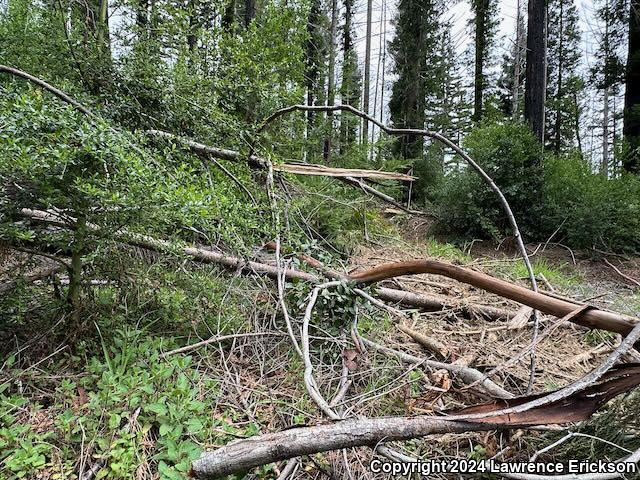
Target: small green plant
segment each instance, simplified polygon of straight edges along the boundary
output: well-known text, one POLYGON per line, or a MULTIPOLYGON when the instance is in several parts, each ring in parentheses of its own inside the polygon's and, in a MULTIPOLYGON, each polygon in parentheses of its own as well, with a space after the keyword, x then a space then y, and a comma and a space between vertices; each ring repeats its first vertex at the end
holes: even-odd
MULTIPOLYGON (((16 395, 6 396, 0 393, 0 470, 6 473, 9 480, 23 478, 36 472, 47 465, 54 447, 49 441, 54 435, 52 432, 35 432, 29 423, 19 423, 15 413, 28 406, 28 401, 23 397, 16 395)), ((36 412, 39 407, 35 406, 36 412)), ((4 384, 5 389, 8 384, 4 384)))
POLYGON ((616 335, 615 333, 604 330, 598 329, 593 329, 588 331, 585 335, 585 342, 589 345, 594 347, 600 345, 604 343, 612 343, 615 341, 616 335))

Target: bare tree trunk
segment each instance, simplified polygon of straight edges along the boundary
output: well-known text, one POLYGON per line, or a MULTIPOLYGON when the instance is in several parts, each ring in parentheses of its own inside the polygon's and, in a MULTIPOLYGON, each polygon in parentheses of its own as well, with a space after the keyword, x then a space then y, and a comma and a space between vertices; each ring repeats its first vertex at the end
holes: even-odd
POLYGON ((629 23, 628 52, 626 71, 625 88, 624 123, 623 132, 626 139, 629 144, 630 150, 623 160, 622 164, 624 171, 640 174, 640 0, 630 0, 629 23))
POLYGON ((519 116, 519 100, 520 82, 522 58, 524 34, 522 24, 521 0, 518 0, 517 4, 516 25, 516 40, 514 62, 513 95, 512 93, 512 117, 516 120, 519 116))
POLYGON ((574 114, 574 125, 580 158, 584 158, 584 154, 581 135, 580 132, 580 112, 577 93, 575 90, 573 93, 573 99, 575 107, 574 114))
POLYGON ((475 122, 479 122, 482 118, 484 83, 484 61, 486 54, 486 19, 488 8, 488 0, 474 0, 475 12, 475 62, 474 85, 474 112, 472 117, 475 122))
POLYGON ((248 28, 251 22, 255 18, 256 12, 256 5, 255 0, 245 0, 245 4, 244 21, 245 28, 248 28))
POLYGON ((602 147, 603 151, 602 154, 601 173, 604 177, 608 178, 609 165, 609 132, 608 128, 609 124, 609 86, 605 86, 603 93, 603 126, 602 147))
MULTIPOLYGON (((337 23, 338 9, 337 4, 337 0, 332 0, 331 26, 330 35, 330 43, 328 73, 328 80, 327 99, 329 105, 335 105, 335 71, 336 49, 337 23)), ((328 131, 325 137, 324 143, 323 156, 326 163, 330 162, 331 158, 333 127, 333 112, 327 112, 327 124, 328 131)))
POLYGON ((563 76, 563 46, 564 48, 563 40, 564 18, 563 20, 564 6, 564 0, 560 0, 559 30, 558 41, 559 42, 558 49, 558 82, 556 92, 556 111, 555 126, 554 151, 556 155, 559 155, 561 148, 562 111, 561 106, 561 101, 563 94, 562 88, 563 76))
MULTIPOLYGON (((364 79, 363 92, 363 111, 369 115, 370 74, 371 52, 372 20, 372 0, 367 0, 366 32, 365 49, 364 79)), ((363 143, 368 143, 368 122, 363 120, 362 127, 362 139, 363 143)))
POLYGON ((101 0, 100 5, 99 15, 98 34, 98 43, 100 47, 104 49, 105 53, 110 54, 111 49, 110 48, 109 34, 108 19, 108 0, 101 0))
POLYGON ((545 112, 544 110, 546 86, 546 0, 529 0, 528 7, 527 51, 525 77, 525 98, 524 117, 538 140, 542 142, 544 138, 545 112))

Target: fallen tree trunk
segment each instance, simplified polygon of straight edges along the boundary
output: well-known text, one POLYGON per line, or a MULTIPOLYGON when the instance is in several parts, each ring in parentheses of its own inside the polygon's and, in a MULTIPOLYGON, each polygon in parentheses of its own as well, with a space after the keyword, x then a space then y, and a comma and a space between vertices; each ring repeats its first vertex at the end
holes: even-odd
POLYGON ((383 442, 412 439, 434 434, 510 429, 547 424, 555 424, 579 421, 590 417, 594 411, 617 395, 635 388, 640 382, 640 367, 637 363, 620 366, 606 374, 601 381, 559 401, 511 415, 497 416, 486 419, 479 418, 472 421, 456 420, 455 415, 463 415, 473 412, 489 413, 499 411, 506 407, 526 404, 533 399, 545 397, 554 393, 521 397, 469 407, 462 410, 449 412, 446 418, 431 416, 364 418, 351 419, 309 427, 293 428, 275 433, 265 434, 232 442, 217 450, 203 453, 192 465, 190 475, 202 479, 214 478, 249 470, 259 466, 300 456, 333 450, 362 446, 374 446, 383 442))
POLYGON ((375 446, 379 443, 397 440, 407 440, 433 434, 452 433, 506 429, 505 425, 464 422, 435 417, 420 416, 416 417, 399 417, 351 419, 309 427, 293 428, 275 433, 260 435, 250 438, 232 442, 215 451, 203 453, 200 458, 194 461, 190 473, 192 477, 203 479, 217 478, 236 473, 246 471, 259 466, 304 455, 359 446, 375 446))
MULTIPOLYGON (((382 265, 366 271, 344 276, 345 280, 355 284, 369 284, 397 276, 427 273, 445 276, 529 306, 557 317, 563 317, 576 310, 576 304, 545 295, 474 270, 433 260, 399 262, 382 265)), ((234 269, 252 272, 277 278, 279 273, 277 267, 194 247, 185 247, 181 249, 184 254, 204 263, 217 263, 234 269)), ((571 322, 591 328, 597 328, 627 335, 637 323, 637 319, 618 313, 591 308, 572 318, 571 322)), ((437 311, 446 308, 456 308, 455 303, 443 304, 438 298, 387 288, 376 289, 377 296, 386 301, 437 311)), ((130 244, 162 252, 175 251, 175 247, 169 242, 144 235, 122 232, 114 236, 120 240, 130 244)), ((49 213, 35 210, 23 209, 22 214, 32 219, 68 227, 72 227, 49 213)), ((286 270, 286 278, 320 283, 319 277, 306 272, 295 270, 286 270)), ((466 308, 490 315, 497 315, 501 313, 490 307, 473 305, 466 308)))
POLYGON ((58 264, 54 264, 33 272, 22 275, 21 280, 15 280, 0 284, 0 294, 4 294, 9 291, 17 287, 22 283, 31 283, 51 276, 65 270, 63 266, 58 264))
MULTIPOLYGON (((321 165, 307 164, 291 164, 277 165, 273 164, 274 171, 286 172, 303 175, 313 175, 330 176, 362 190, 408 213, 424 215, 424 212, 410 209, 398 202, 392 197, 383 193, 367 184, 359 177, 406 181, 413 181, 415 178, 406 174, 368 170, 361 170, 334 168, 321 165)), ((251 167, 263 169, 267 168, 268 160, 255 155, 243 156, 237 151, 209 146, 168 132, 157 130, 147 130, 146 133, 152 136, 182 143, 197 153, 215 158, 232 161, 246 161, 251 167)))
MULTIPOLYGON (((493 307, 475 304, 458 305, 443 296, 431 296, 382 287, 376 290, 377 296, 385 301, 430 311, 436 311, 459 308, 466 312, 472 312, 493 320, 507 320, 514 314, 510 311, 493 307)), ((194 247, 184 247, 179 250, 197 262, 219 264, 231 269, 266 275, 272 278, 278 278, 278 267, 265 264, 194 247)), ((126 244, 164 253, 175 253, 175 246, 168 242, 144 235, 127 233, 119 233, 114 236, 126 244)), ((74 227, 63 221, 58 217, 43 211, 27 209, 22 209, 21 214, 33 220, 69 228, 74 227)), ((285 275, 288 280, 297 280, 315 283, 321 282, 320 278, 313 274, 298 270, 287 269, 285 275)), ((97 230, 98 226, 92 225, 87 226, 92 229, 97 230)))

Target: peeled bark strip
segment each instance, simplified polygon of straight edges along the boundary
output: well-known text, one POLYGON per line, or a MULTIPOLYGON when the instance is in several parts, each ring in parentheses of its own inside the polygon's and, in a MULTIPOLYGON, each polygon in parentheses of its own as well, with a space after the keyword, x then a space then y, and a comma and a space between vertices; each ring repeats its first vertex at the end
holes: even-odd
POLYGON ((557 402, 510 415, 490 417, 488 422, 480 417, 470 422, 457 420, 454 415, 472 413, 488 413, 501 410, 506 406, 524 405, 533 399, 546 397, 554 393, 522 397, 470 407, 460 411, 448 412, 450 416, 443 418, 432 416, 368 418, 351 419, 309 427, 294 428, 275 433, 266 434, 232 442, 217 450, 203 453, 200 458, 194 461, 190 474, 196 478, 205 479, 220 477, 249 470, 262 465, 303 455, 360 446, 373 446, 383 442, 411 439, 433 434, 510 429, 531 426, 579 421, 589 418, 596 409, 619 394, 635 388, 640 382, 640 365, 628 364, 616 368, 603 377, 602 381, 557 402))
MULTIPOLYGON (((483 273, 459 266, 433 260, 417 260, 419 261, 397 262, 380 265, 372 269, 350 275, 349 279, 354 282, 368 284, 404 275, 426 274, 424 273, 442 275, 529 306, 544 313, 558 317, 563 317, 576 310, 576 304, 546 295, 488 275, 483 273)), ((598 328, 626 335, 632 330, 637 323, 636 319, 622 314, 595 309, 587 310, 571 319, 572 322, 591 328, 598 328)))

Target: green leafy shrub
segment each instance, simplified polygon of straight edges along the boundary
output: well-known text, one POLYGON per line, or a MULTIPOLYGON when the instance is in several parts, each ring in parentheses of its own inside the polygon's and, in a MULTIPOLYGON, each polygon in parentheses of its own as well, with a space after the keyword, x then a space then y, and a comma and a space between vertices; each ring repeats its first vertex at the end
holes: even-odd
POLYGON ((588 165, 575 154, 558 158, 550 158, 546 160, 544 168, 544 195, 546 199, 545 230, 550 233, 560 228, 555 238, 575 247, 584 248, 598 247, 616 251, 640 251, 640 178, 633 175, 625 175, 612 179, 607 179, 601 175, 592 173, 588 165))
MULTIPOLYGON (((510 122, 480 125, 465 138, 464 145, 469 154, 493 179, 505 195, 524 234, 533 235, 536 231, 540 215, 543 210, 542 185, 542 148, 528 128, 520 123, 510 122)), ((507 217, 502 208, 496 195, 472 168, 465 168, 461 171, 449 174, 445 177, 442 189, 437 199, 441 222, 447 229, 468 235, 485 237, 490 236, 497 238, 511 233, 507 217)))

